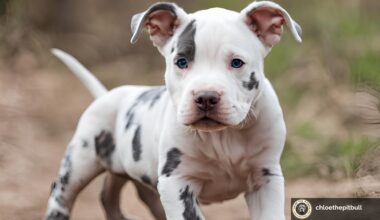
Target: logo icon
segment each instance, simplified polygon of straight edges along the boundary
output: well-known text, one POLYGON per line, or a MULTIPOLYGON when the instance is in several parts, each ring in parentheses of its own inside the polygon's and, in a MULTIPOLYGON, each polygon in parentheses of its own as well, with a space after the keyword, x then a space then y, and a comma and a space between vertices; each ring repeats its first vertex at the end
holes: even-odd
POLYGON ((308 218, 311 214, 312 210, 312 206, 311 206, 310 202, 304 199, 300 199, 296 201, 295 201, 292 207, 292 212, 295 217, 299 219, 304 219, 308 218))

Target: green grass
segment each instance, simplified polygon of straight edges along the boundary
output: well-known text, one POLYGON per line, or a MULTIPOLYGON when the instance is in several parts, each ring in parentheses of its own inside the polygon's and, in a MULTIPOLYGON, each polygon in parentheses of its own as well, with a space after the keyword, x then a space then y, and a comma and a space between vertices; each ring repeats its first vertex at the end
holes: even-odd
MULTIPOLYGON (((357 139, 351 139, 343 141, 331 140, 325 145, 321 144, 321 148, 314 160, 306 160, 302 152, 296 151, 289 141, 286 144, 281 161, 285 177, 289 179, 294 179, 298 177, 311 175, 318 176, 323 178, 332 179, 336 178, 336 173, 340 173, 339 178, 346 177, 354 177, 357 170, 364 155, 373 147, 378 145, 377 141, 370 140, 366 137, 362 137, 357 139), (327 171, 322 172, 320 167, 324 167, 327 171)), ((298 127, 304 129, 299 135, 307 139, 314 139, 319 137, 315 130, 308 122, 298 127)))
POLYGON ((346 176, 353 176, 354 172, 359 168, 361 158, 367 153, 369 149, 373 147, 377 142, 372 141, 365 137, 361 138, 356 140, 351 140, 332 142, 329 147, 324 150, 320 155, 328 158, 327 165, 334 165, 335 169, 340 169, 344 172, 346 176), (338 161, 341 163, 335 164, 336 162, 332 163, 332 161, 338 161))
POLYGON ((211 1, 207 1, 201 0, 203 1, 198 0, 196 4, 202 8, 206 9, 209 8, 218 7, 225 8, 231 10, 240 11, 250 3, 253 1, 247 0, 235 1, 225 0, 211 1))
MULTIPOLYGON (((305 91, 305 89, 294 86, 295 87, 287 87, 279 91, 278 94, 281 104, 286 109, 291 110, 295 110, 298 106, 298 104, 303 95, 303 94, 305 91)), ((275 88, 277 83, 282 83, 280 82, 275 82, 275 88)))
MULTIPOLYGON (((278 44, 274 46, 272 50, 266 58, 265 61, 265 73, 267 77, 271 80, 275 80, 279 78, 283 77, 285 72, 291 64, 291 58, 295 56, 294 55, 296 52, 297 47, 296 49, 297 43, 290 37, 292 36, 284 36, 284 38, 281 43, 278 44)), ((290 35, 290 33, 286 33, 286 35, 290 35)))
POLYGON ((306 139, 310 140, 314 140, 320 137, 320 136, 317 130, 313 125, 311 122, 306 122, 302 124, 297 128, 296 133, 300 136, 306 139))
POLYGON ((313 163, 308 162, 310 161, 305 161, 304 156, 303 158, 302 153, 295 151, 294 149, 289 142, 286 142, 283 154, 282 153, 281 163, 284 175, 287 179, 294 179, 301 176, 306 176, 315 173, 316 169, 316 168, 313 163))
POLYGON ((361 85, 363 84, 378 88, 380 88, 380 51, 369 51, 363 55, 353 58, 352 62, 350 62, 351 64, 351 78, 353 82, 357 85, 361 85))

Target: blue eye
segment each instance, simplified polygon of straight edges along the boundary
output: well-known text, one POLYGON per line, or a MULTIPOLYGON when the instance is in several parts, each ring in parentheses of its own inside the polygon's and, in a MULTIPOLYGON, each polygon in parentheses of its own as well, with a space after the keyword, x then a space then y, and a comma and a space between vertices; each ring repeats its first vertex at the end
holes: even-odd
POLYGON ((236 69, 240 68, 245 64, 242 60, 238 59, 233 59, 231 62, 231 66, 232 68, 236 68, 236 69))
POLYGON ((175 64, 179 67, 177 68, 183 69, 187 69, 188 67, 188 62, 186 58, 179 58, 176 62, 175 64))

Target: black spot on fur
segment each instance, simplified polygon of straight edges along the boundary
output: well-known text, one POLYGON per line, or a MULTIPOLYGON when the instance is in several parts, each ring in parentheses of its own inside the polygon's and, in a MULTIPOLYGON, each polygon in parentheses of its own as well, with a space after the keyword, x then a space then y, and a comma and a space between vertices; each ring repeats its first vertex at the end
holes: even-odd
POLYGON ((142 182, 148 185, 152 185, 152 182, 149 176, 145 175, 144 174, 141 178, 142 182))
POLYGON ((64 206, 64 203, 63 198, 60 194, 59 196, 56 196, 55 199, 58 204, 62 207, 64 206))
POLYGON ((126 129, 130 129, 129 128, 133 122, 134 117, 134 113, 132 112, 127 112, 127 120, 126 129))
POLYGON ((243 87, 247 88, 248 90, 252 90, 253 88, 258 89, 259 85, 259 83, 256 78, 255 76, 255 72, 253 72, 250 74, 250 78, 248 82, 247 81, 243 81, 243 87))
POLYGON ((154 106, 154 105, 159 99, 163 93, 166 89, 167 88, 163 87, 159 86, 161 87, 156 87, 148 90, 142 93, 137 99, 138 102, 141 103, 150 103, 149 106, 150 108, 154 106))
POLYGON ((56 189, 57 185, 58 184, 54 181, 51 185, 51 186, 50 194, 52 194, 55 189, 56 189))
POLYGON ((158 87, 155 87, 147 90, 142 93, 138 96, 133 104, 129 109, 126 114, 127 123, 126 124, 126 130, 129 129, 132 124, 134 124, 134 120, 136 112, 137 109, 144 104, 149 104, 149 108, 152 108, 154 105, 160 98, 164 92, 165 92, 166 88, 162 86, 158 87))
POLYGON ((177 148, 173 148, 167 152, 166 162, 164 166, 162 171, 162 175, 167 175, 165 176, 169 177, 173 171, 177 168, 180 163, 181 160, 180 159, 182 155, 182 154, 177 148))
POLYGON ((195 24, 195 20, 192 20, 186 27, 182 33, 180 35, 178 39, 177 48, 177 57, 183 57, 187 59, 190 62, 194 60, 196 48, 195 41, 195 35, 196 31, 195 24))
POLYGON ((65 174, 60 177, 60 181, 62 185, 64 185, 68 184, 70 176, 70 172, 66 172, 65 174))
POLYGON ((61 174, 59 178, 59 183, 61 184, 61 188, 68 184, 70 179, 72 168, 71 154, 73 146, 69 146, 62 162, 61 169, 61 174))
POLYGON ((87 148, 89 145, 88 141, 84 140, 82 142, 82 146, 83 148, 87 148))
POLYGON ((136 130, 135 131, 134 136, 132 142, 133 157, 134 161, 139 161, 141 157, 142 148, 141 141, 141 126, 138 126, 136 130))
POLYGON ((95 146, 96 154, 102 159, 107 161, 107 163, 111 163, 110 157, 113 152, 115 148, 115 146, 113 138, 111 133, 103 130, 99 135, 95 137, 95 146))
POLYGON ((66 215, 57 210, 55 210, 51 212, 46 218, 46 220, 69 220, 69 216, 66 215))
POLYGON ((275 176, 276 174, 271 173, 271 171, 269 169, 265 168, 263 168, 262 171, 262 175, 265 176, 275 176))
POLYGON ((180 195, 180 199, 183 202, 185 209, 183 213, 183 216, 185 220, 200 220, 200 218, 197 214, 196 208, 195 205, 195 199, 192 192, 189 191, 189 186, 186 186, 185 190, 182 191, 180 195))

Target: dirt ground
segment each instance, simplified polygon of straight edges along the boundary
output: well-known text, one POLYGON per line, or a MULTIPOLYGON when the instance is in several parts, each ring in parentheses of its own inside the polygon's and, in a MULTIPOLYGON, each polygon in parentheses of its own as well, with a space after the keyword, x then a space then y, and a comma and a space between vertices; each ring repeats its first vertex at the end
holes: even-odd
MULTIPOLYGON (((0 75, 0 209, 0 220, 20 220, 41 219, 44 213, 52 180, 56 177, 59 164, 67 144, 74 130, 81 113, 92 99, 85 89, 67 70, 36 67, 32 71, 29 66, 22 66, 25 60, 31 62, 26 55, 20 62, 15 69, 9 70, 3 66, 0 75)), ((355 187, 352 181, 330 182, 313 178, 306 178, 286 182, 286 207, 288 219, 290 207, 289 202, 291 197, 326 197, 349 196, 354 193, 355 187)), ((99 194, 103 178, 100 176, 81 193, 73 210, 73 220, 99 220, 104 218, 99 200, 99 194)), ((207 219, 229 220, 234 219, 239 220, 248 219, 248 212, 242 196, 234 200, 220 204, 203 207, 207 219)), ((124 211, 145 220, 153 219, 144 206, 138 201, 133 185, 128 185, 123 192, 122 205, 124 211)))

